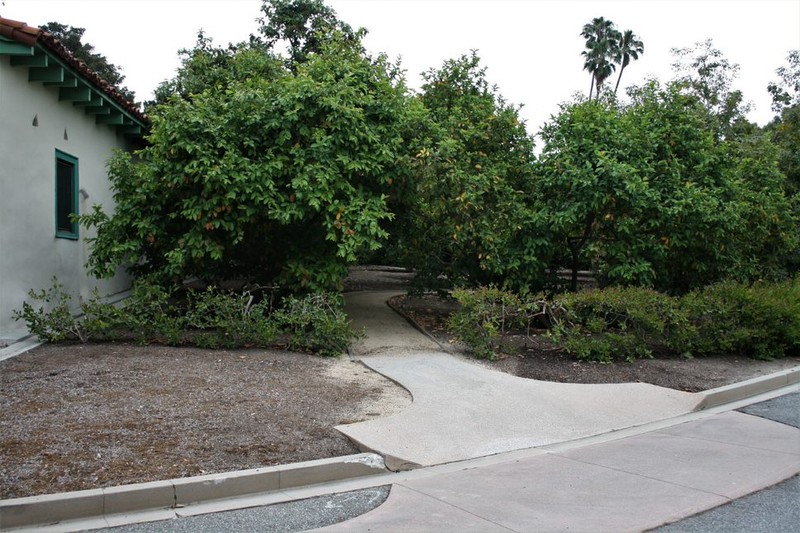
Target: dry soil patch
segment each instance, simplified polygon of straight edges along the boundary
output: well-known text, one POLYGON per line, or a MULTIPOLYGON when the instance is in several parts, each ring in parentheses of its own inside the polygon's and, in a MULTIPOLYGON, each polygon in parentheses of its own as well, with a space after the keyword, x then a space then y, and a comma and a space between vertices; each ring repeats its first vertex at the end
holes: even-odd
POLYGON ((0 364, 0 499, 246 469, 358 453, 358 449, 333 426, 392 414, 410 405, 410 396, 403 388, 345 357, 334 359, 277 351, 255 350, 230 351, 121 344, 45 345, 0 364))

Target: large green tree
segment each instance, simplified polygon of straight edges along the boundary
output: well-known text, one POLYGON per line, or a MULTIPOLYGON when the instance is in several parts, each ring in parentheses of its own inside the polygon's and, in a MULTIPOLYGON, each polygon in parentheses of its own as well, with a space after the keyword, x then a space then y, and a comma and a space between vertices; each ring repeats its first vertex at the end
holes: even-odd
POLYGON ((766 136, 757 131, 720 138, 708 126, 707 110, 683 90, 681 83, 669 85, 662 90, 649 89, 637 91, 628 114, 639 137, 639 145, 650 158, 652 171, 650 182, 659 195, 660 231, 666 239, 652 260, 656 274, 655 287, 680 292, 724 278, 745 280, 781 276, 788 256, 797 245, 797 221, 792 212, 790 200, 785 191, 785 178, 777 168, 777 152, 766 136))
POLYGON ((696 43, 693 47, 671 49, 675 60, 672 66, 676 74, 676 80, 683 84, 687 92, 697 98, 709 114, 709 126, 720 136, 736 136, 741 130, 751 131, 745 116, 752 106, 744 100, 743 93, 732 86, 738 76, 740 68, 738 64, 727 59, 721 50, 715 48, 712 39, 696 43))
POLYGON ((321 51, 324 44, 332 35, 338 34, 338 38, 355 43, 363 32, 356 32, 347 24, 337 18, 335 11, 320 0, 265 0, 262 5, 261 10, 264 16, 259 19, 260 27, 260 37, 269 48, 274 50, 281 44, 286 45, 289 66, 300 64, 307 60, 309 55, 321 51))
MULTIPOLYGON (((647 238, 638 224, 648 210, 651 200, 641 172, 628 154, 635 144, 635 133, 626 127, 615 102, 607 97, 587 102, 564 105, 560 113, 541 130, 544 146, 539 161, 537 186, 538 204, 549 224, 555 245, 560 251, 550 268, 567 267, 571 272, 571 288, 576 289, 579 269, 599 269, 598 255, 602 249, 606 256, 618 248, 636 253, 647 238)), ((648 263, 634 260, 627 262, 628 270, 623 275, 642 283, 652 281, 652 273, 648 263)))
POLYGON ((240 79, 245 75, 270 78, 283 68, 282 63, 276 56, 274 61, 265 61, 265 56, 271 56, 261 43, 251 42, 223 47, 215 46, 212 39, 200 30, 194 48, 179 50, 181 63, 176 74, 172 79, 163 81, 154 91, 155 101, 145 103, 149 113, 159 112, 155 104, 165 104, 174 96, 189 100, 210 88, 223 91, 232 82, 240 79), (254 61, 245 61, 246 57, 250 57, 254 61), (245 57, 246 51, 253 52, 245 57))
POLYGON ((369 57, 359 44, 332 35, 318 51, 290 69, 283 60, 256 44, 233 47, 225 51, 200 49, 187 56, 176 87, 181 88, 155 109, 148 146, 134 155, 118 154, 109 166, 117 207, 111 218, 99 211, 83 217, 85 223, 98 226, 89 263, 96 274, 107 275, 123 264, 136 274, 153 274, 172 284, 191 276, 207 280, 243 278, 296 290, 335 289, 361 250, 379 247, 386 234, 380 223, 392 216, 386 202, 397 172, 395 165, 404 149, 401 132, 407 107, 406 89, 394 66, 381 57, 369 57))
POLYGON ((412 163, 415 174, 414 203, 408 213, 402 240, 409 262, 419 271, 418 281, 428 287, 491 283, 516 283, 526 270, 543 273, 544 269, 536 254, 530 253, 523 258, 526 246, 530 248, 540 236, 524 231, 528 224, 533 155, 533 139, 527 133, 516 107, 507 103, 488 82, 478 55, 473 53, 445 62, 441 68, 428 71, 419 98, 427 113, 426 120, 420 122, 416 143, 419 148, 412 163))
POLYGON ((800 50, 791 50, 786 58, 787 65, 777 68, 776 73, 780 79, 769 83, 767 89, 773 99, 772 110, 778 114, 787 107, 800 105, 800 50))
MULTIPOLYGON (((787 65, 776 69, 780 81, 770 82, 767 88, 773 99, 772 109, 777 115, 766 128, 772 136, 772 140, 780 149, 779 162, 780 168, 786 175, 791 192, 795 194, 800 193, 800 50, 793 50, 786 57, 787 65)), ((797 207, 800 209, 800 200, 797 207)))
POLYGON ((545 143, 540 161, 538 191, 540 204, 563 251, 553 267, 593 268, 604 283, 650 286, 678 293, 725 278, 752 279, 780 275, 787 257, 797 245, 797 223, 784 189, 784 179, 777 168, 777 152, 764 135, 752 135, 735 139, 719 139, 708 125, 708 112, 696 97, 683 91, 684 85, 676 83, 663 87, 655 82, 629 91, 634 101, 623 107, 611 98, 570 104, 542 130, 545 143))
POLYGON ((203 30, 199 31, 195 46, 191 49, 180 50, 181 64, 175 77, 160 84, 155 91, 155 101, 148 104, 165 102, 176 93, 186 100, 210 87, 224 88, 233 80, 241 78, 241 69, 252 67, 240 58, 234 61, 237 52, 247 50, 257 51, 280 59, 280 63, 263 63, 258 67, 269 71, 250 72, 249 74, 270 77, 274 69, 282 66, 292 71, 314 54, 319 53, 334 39, 358 48, 365 30, 355 31, 347 24, 337 18, 335 11, 319 0, 264 0, 261 9, 263 16, 258 19, 259 27, 257 34, 250 36, 248 41, 224 46, 216 46, 203 30))

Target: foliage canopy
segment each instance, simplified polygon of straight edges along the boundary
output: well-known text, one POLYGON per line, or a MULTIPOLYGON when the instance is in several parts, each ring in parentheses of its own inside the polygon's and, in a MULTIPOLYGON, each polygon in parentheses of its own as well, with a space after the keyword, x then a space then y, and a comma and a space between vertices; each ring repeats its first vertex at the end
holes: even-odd
MULTIPOLYGON (((745 121, 742 95, 730 87, 737 68, 708 42, 676 52, 680 78, 663 86, 657 80, 629 89, 629 101, 623 104, 610 92, 565 104, 541 131, 542 151, 538 158, 518 111, 490 83, 475 51, 426 72, 420 94, 408 94, 399 65, 367 54, 359 41, 365 32, 354 31, 320 0, 265 0, 260 35, 237 45, 216 48, 201 32, 196 48, 185 52, 178 76, 158 88, 148 146, 133 156, 118 154, 109 165, 118 210, 112 218, 97 210, 80 218, 98 229, 89 263, 94 273, 107 276, 124 264, 136 275, 152 274, 171 284, 194 277, 209 281, 237 278, 296 291, 337 289, 350 264, 382 246, 390 236, 401 260, 416 269, 421 289, 492 284, 525 292, 551 287, 560 268, 570 268, 575 286, 579 269, 593 269, 603 284, 645 286, 679 294, 728 277, 743 280, 781 276, 798 248, 798 209, 785 178, 794 140, 792 92, 796 62, 783 70, 773 95, 784 106, 782 122, 768 135, 745 121)), ((644 50, 633 32, 618 32, 610 21, 596 19, 584 27, 588 60, 599 54, 622 70, 644 50)), ((587 63, 599 88, 611 72, 601 75, 587 63)))
POLYGON ((630 92, 633 101, 625 107, 610 99, 570 104, 542 130, 545 144, 539 163, 541 204, 564 251, 562 264, 569 264, 574 272, 580 267, 595 269, 605 283, 649 286, 678 293, 728 277, 745 280, 780 274, 786 254, 797 247, 797 222, 784 189, 785 177, 778 171, 776 151, 763 134, 721 141, 707 125, 707 110, 695 96, 684 92, 681 82, 664 86, 653 82, 630 92))
POLYGON ((433 69, 424 74, 425 81, 419 99, 427 112, 416 142, 420 147, 412 162, 415 188, 412 196, 415 200, 408 213, 402 245, 410 262, 419 270, 419 282, 431 287, 495 281, 513 283, 517 270, 541 271, 543 266, 538 256, 519 257, 520 243, 540 237, 523 229, 528 223, 527 198, 532 188, 533 139, 528 135, 515 107, 507 103, 487 81, 478 56, 473 52, 457 59, 446 61, 440 69, 433 69))
POLYGON ((97 275, 110 275, 118 264, 128 264, 135 274, 154 274, 173 283, 191 276, 210 281, 228 278, 243 278, 296 290, 335 289, 360 250, 378 248, 386 233, 379 223, 392 217, 386 200, 396 174, 394 164, 402 147, 401 130, 407 105, 403 81, 384 57, 370 58, 359 45, 332 35, 322 49, 291 69, 257 42, 218 50, 203 41, 186 59, 171 96, 154 110, 149 145, 133 157, 120 153, 110 163, 109 170, 117 204, 115 215, 110 218, 98 210, 81 218, 85 224, 98 226, 89 265, 97 275))

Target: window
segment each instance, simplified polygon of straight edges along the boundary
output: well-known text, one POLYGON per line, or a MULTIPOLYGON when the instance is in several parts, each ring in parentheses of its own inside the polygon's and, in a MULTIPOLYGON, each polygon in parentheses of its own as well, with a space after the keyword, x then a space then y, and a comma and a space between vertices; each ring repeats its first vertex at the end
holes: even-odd
POLYGON ((72 156, 56 150, 56 171, 55 198, 56 238, 78 239, 78 225, 70 219, 70 215, 78 213, 78 160, 72 156))

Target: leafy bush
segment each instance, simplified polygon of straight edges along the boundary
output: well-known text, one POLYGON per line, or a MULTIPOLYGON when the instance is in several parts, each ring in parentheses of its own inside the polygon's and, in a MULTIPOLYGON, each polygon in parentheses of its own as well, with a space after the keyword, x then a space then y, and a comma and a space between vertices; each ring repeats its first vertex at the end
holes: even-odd
POLYGON ((214 333, 202 333, 198 335, 196 341, 199 346, 213 348, 221 346, 229 348, 248 345, 265 346, 272 344, 278 336, 278 328, 274 321, 270 319, 270 311, 269 302, 265 300, 254 304, 254 296, 248 291, 243 293, 225 292, 209 287, 204 291, 193 291, 189 293, 189 304, 186 316, 188 326, 204 330, 213 330, 214 333))
POLYGON ((203 291, 190 291, 178 298, 174 290, 165 289, 147 279, 136 280, 129 297, 119 306, 102 301, 96 289, 92 298, 80 306, 81 315, 74 314, 70 306, 71 296, 63 291, 63 286, 54 278, 52 288, 38 292, 31 290, 30 297, 43 303, 37 307, 25 301, 21 311, 15 312, 15 319, 25 321, 30 331, 42 339, 53 343, 74 338, 86 343, 91 337, 98 340, 120 340, 132 338, 140 343, 191 344, 206 348, 272 347, 283 337, 288 337, 290 348, 311 351, 323 355, 339 355, 357 335, 352 330, 344 314, 341 300, 329 294, 285 298, 282 308, 273 312, 269 300, 256 301, 249 292, 241 293, 227 292, 211 287, 203 291))
POLYGON ((549 304, 539 295, 533 298, 525 298, 510 292, 501 290, 495 287, 480 287, 474 290, 460 289, 453 291, 453 297, 462 305, 451 317, 448 324, 452 332, 462 341, 467 344, 478 358, 494 359, 497 351, 504 352, 511 350, 511 346, 506 342, 506 335, 512 330, 524 330, 529 333, 533 320, 549 314, 549 304))
POLYGON ((81 310, 83 314, 80 318, 79 324, 86 331, 87 341, 89 338, 100 341, 110 341, 117 340, 121 335, 122 330, 126 328, 125 323, 125 316, 121 308, 116 305, 103 301, 97 288, 93 288, 92 297, 81 305, 81 310))
POLYGON ((654 351, 690 356, 741 354, 760 359, 800 354, 800 277, 779 283, 761 282, 751 285, 729 281, 705 287, 678 298, 644 288, 611 288, 563 294, 551 299, 522 297, 490 287, 473 290, 457 290, 452 294, 461 304, 461 309, 452 315, 449 325, 453 333, 466 343, 478 357, 493 359, 497 352, 509 350, 504 341, 508 331, 531 327, 533 320, 541 317, 550 328, 549 335, 567 353, 581 360, 607 363, 621 359, 629 361, 652 357, 654 351))
POLYGON ((32 300, 41 302, 38 308, 24 301, 22 310, 14 310, 13 317, 16 321, 23 320, 31 333, 35 334, 38 338, 51 342, 57 342, 70 339, 77 339, 85 343, 88 337, 81 323, 74 315, 69 305, 71 298, 63 289, 63 285, 54 276, 52 287, 38 291, 31 289, 28 294, 32 300))
POLYGON ((174 310, 174 290, 165 288, 148 278, 141 278, 134 282, 130 295, 124 302, 122 308, 118 314, 119 320, 115 325, 118 335, 123 336, 124 332, 133 333, 136 341, 142 344, 159 340, 167 344, 176 345, 182 343, 182 333, 186 324, 183 316, 174 310))
POLYGON ((341 299, 329 293, 307 295, 303 297, 290 296, 284 299, 282 307, 274 313, 274 317, 281 331, 289 335, 289 347, 294 350, 298 349, 313 351, 321 355, 334 356, 343 353, 352 341, 356 339, 359 335, 352 330, 344 312, 341 299))
POLYGON ((687 294, 681 300, 681 304, 698 333, 694 348, 697 355, 717 355, 731 353, 746 355, 759 359, 767 359, 800 353, 800 277, 780 283, 758 283, 752 286, 731 282, 718 283, 687 294))
POLYGON ((563 343, 564 350, 582 360, 610 362, 616 359, 632 360, 652 357, 652 349, 657 346, 688 354, 696 334, 692 326, 675 299, 650 289, 630 287, 626 288, 612 288, 565 294, 557 298, 553 308, 557 310, 553 315, 554 326, 550 334, 556 342, 563 343))

